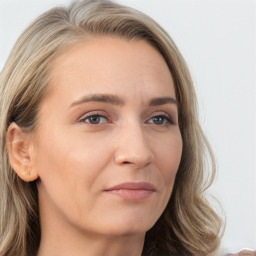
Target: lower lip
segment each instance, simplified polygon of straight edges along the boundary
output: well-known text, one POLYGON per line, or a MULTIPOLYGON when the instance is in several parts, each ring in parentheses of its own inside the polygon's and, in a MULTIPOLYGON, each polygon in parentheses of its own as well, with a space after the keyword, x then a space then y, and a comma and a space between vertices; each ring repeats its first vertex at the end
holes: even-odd
POLYGON ((140 200, 148 198, 148 197, 154 193, 154 191, 153 190, 133 189, 119 189, 115 190, 112 190, 104 191, 110 194, 116 195, 128 200, 140 200))

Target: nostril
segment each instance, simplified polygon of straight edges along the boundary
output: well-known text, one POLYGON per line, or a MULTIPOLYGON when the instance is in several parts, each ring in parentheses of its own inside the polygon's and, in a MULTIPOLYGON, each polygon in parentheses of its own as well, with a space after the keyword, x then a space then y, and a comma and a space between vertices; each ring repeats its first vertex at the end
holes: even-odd
POLYGON ((123 164, 130 164, 132 163, 128 161, 124 161, 123 164))
POLYGON ((146 166, 152 162, 153 160, 153 156, 152 152, 149 151, 151 150, 144 150, 143 152, 135 153, 132 151, 135 149, 125 148, 125 150, 123 149, 121 150, 119 149, 115 152, 114 157, 114 162, 119 165, 126 166, 133 166, 137 169, 138 168, 142 168, 146 166))

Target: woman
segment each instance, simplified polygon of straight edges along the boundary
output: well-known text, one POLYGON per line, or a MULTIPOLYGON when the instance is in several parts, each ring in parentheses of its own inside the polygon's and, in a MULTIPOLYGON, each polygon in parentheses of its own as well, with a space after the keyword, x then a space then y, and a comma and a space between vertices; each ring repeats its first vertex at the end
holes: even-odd
POLYGON ((39 17, 21 36, 14 47, 1 74, 1 179, 0 255, 36 255, 40 256, 62 255, 212 255, 218 248, 220 241, 221 221, 204 196, 204 192, 214 178, 215 168, 213 156, 197 120, 196 99, 192 82, 185 63, 177 48, 167 33, 149 17, 136 10, 107 1, 84 0, 72 3, 68 8, 55 8, 39 17), (207 175, 206 160, 208 156, 212 171, 207 175))

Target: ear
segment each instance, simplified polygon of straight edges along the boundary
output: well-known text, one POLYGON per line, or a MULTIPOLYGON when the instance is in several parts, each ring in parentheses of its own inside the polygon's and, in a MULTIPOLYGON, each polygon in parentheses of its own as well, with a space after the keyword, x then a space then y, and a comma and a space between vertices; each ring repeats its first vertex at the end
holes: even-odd
POLYGON ((6 141, 8 152, 10 163, 13 169, 22 180, 27 181, 33 181, 38 178, 38 174, 33 166, 33 162, 35 154, 34 146, 33 141, 33 136, 30 135, 32 134, 24 133, 22 130, 16 123, 11 123, 7 131, 7 141, 6 141))

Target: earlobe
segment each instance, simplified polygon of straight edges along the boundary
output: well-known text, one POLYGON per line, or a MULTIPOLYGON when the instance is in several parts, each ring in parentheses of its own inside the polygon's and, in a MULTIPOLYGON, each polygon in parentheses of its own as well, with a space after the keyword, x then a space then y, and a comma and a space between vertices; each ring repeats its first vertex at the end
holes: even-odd
POLYGON ((32 137, 28 134, 23 132, 21 128, 15 123, 12 123, 9 127, 7 131, 7 139, 6 143, 9 157, 10 163, 13 169, 22 180, 27 181, 32 181, 38 179, 38 174, 35 169, 33 165, 33 161, 34 157, 32 149, 30 150, 33 145, 32 137))

